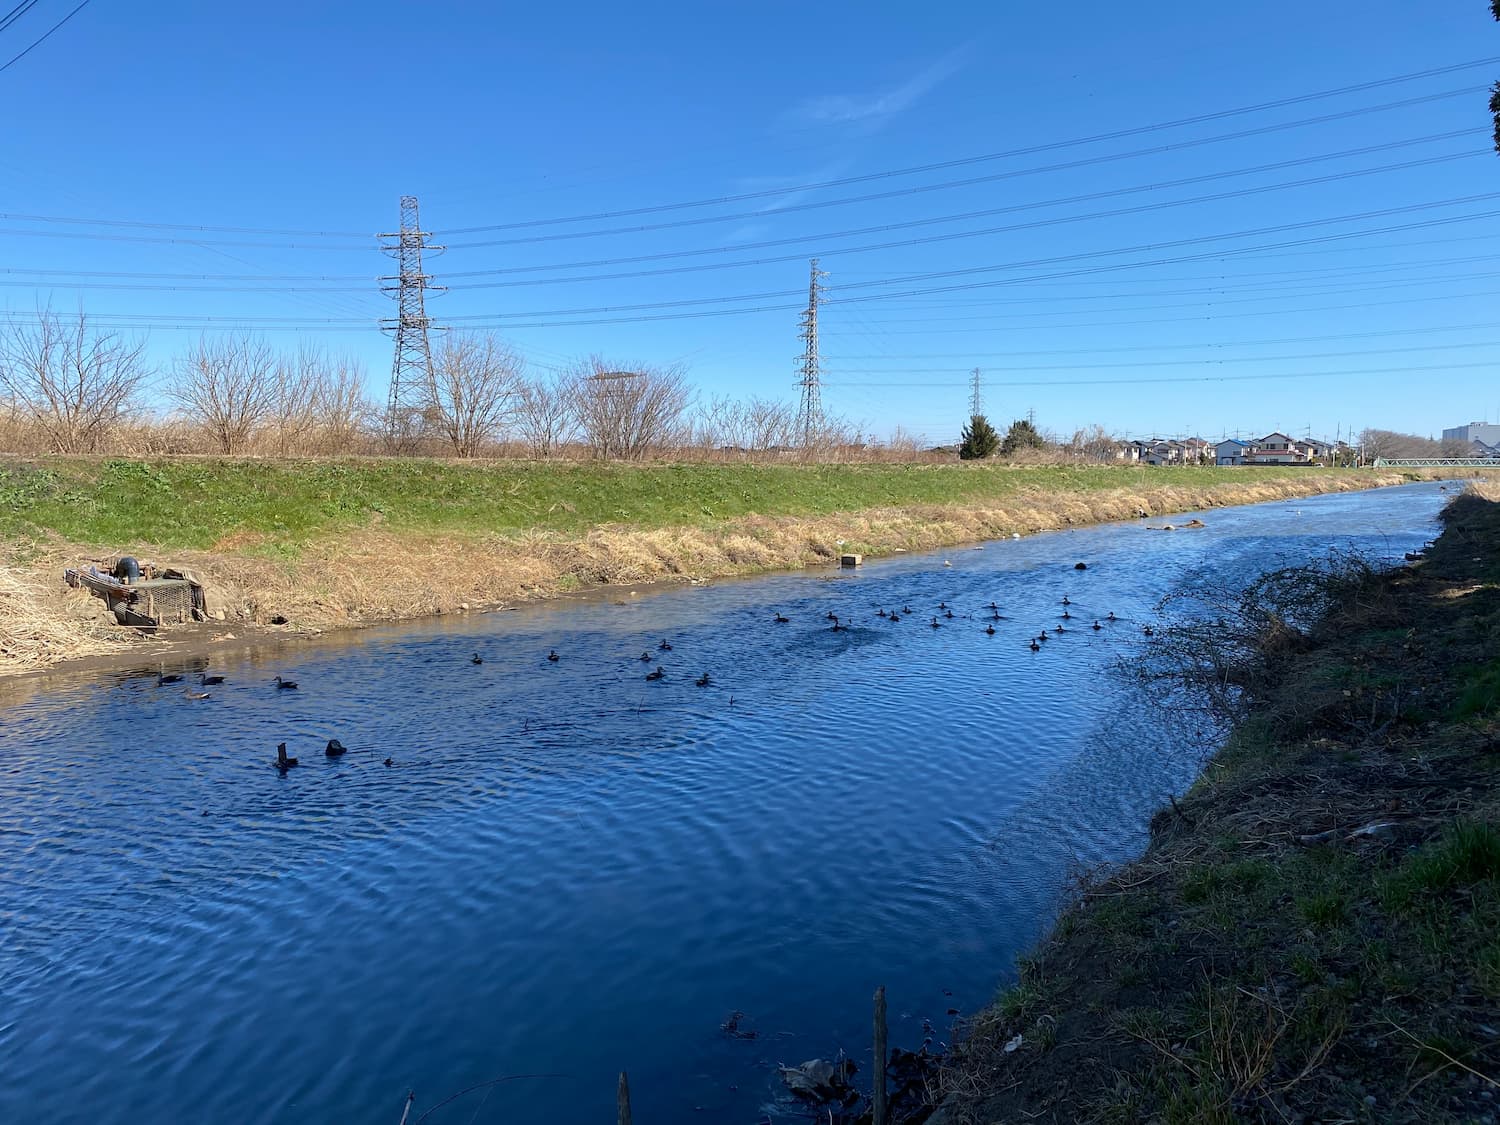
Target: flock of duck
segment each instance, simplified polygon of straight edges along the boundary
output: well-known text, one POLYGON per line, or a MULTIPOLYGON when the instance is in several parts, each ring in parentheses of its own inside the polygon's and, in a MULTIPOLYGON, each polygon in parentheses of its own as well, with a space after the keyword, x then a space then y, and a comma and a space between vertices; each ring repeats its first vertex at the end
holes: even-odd
MULTIPOLYGON (((1053 639, 1073 631, 1100 633, 1123 620, 1110 610, 1101 617, 1090 614, 1074 616, 1075 603, 1065 594, 1060 601, 1061 610, 1059 622, 1050 628, 1044 627, 1027 641, 1030 652, 1040 652, 1053 639)), ((997 635, 997 623, 1009 620, 993 600, 977 613, 957 614, 946 601, 939 601, 925 626, 931 630, 939 630, 956 621, 983 621, 985 635, 997 635)), ((643 676, 647 682, 663 681, 667 674, 659 655, 673 651, 672 643, 664 638, 651 650, 642 651, 638 659, 641 664, 656 665, 643 676)), ((904 604, 899 608, 876 607, 875 619, 893 625, 918 614, 910 605, 904 604)), ((854 627, 849 619, 829 610, 823 617, 833 632, 848 632, 854 627)), ((299 759, 288 754, 285 742, 277 746, 276 768, 283 772, 299 765, 299 759)), ((184 675, 166 673, 164 666, 158 666, 157 687, 183 683, 184 675)), ((324 749, 325 756, 331 759, 342 757, 349 750, 337 739, 329 739, 324 749)), ((225 675, 205 673, 198 674, 197 683, 200 689, 225 683, 225 675)), ((277 691, 298 690, 298 682, 278 676, 271 681, 277 691)), ((182 695, 192 700, 207 700, 211 694, 204 690, 194 690, 190 685, 184 687, 182 695)), ((693 681, 700 688, 711 686, 714 681, 706 670, 693 681)), ((775 625, 791 624, 792 618, 777 610, 772 619, 775 625)), ((558 664, 562 658, 556 649, 550 649, 544 658, 548 663, 558 664)), ((473 665, 484 665, 482 653, 474 652, 468 660, 473 665)), ((1146 637, 1154 636, 1154 629, 1148 624, 1141 629, 1146 637)), ((394 766, 393 759, 385 758, 383 765, 394 766)))

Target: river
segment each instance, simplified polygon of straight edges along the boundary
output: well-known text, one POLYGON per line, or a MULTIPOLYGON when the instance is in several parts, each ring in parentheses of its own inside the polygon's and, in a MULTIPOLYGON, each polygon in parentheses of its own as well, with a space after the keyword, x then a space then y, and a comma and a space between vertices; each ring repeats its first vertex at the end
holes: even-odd
POLYGON ((449 1094, 502 1075, 543 1074, 470 1092, 429 1115, 428 1122, 612 1122, 616 1072, 628 1068, 640 1125, 796 1120, 772 1067, 847 1049, 868 1073, 870 992, 889 986, 893 1045, 945 1040, 952 1016, 979 1008, 1055 912, 1070 872, 1138 853, 1150 812, 1193 780, 1215 732, 1159 722, 1111 669, 1149 642, 1141 633, 1162 594, 1209 580, 1234 582, 1344 546, 1395 559, 1435 535, 1436 483, 1204 512, 1205 529, 1163 532, 1123 523, 870 563, 856 570, 782 575, 357 632, 330 644, 232 654, 214 662, 227 681, 196 702, 146 669, 48 675, 0 697, 0 1112, 7 1121, 398 1124, 408 1089, 417 1091, 412 1120, 449 1094), (727 1036, 719 1025, 737 1009, 755 1038, 727 1036), (283 775, 271 767, 281 741, 303 764, 283 775), (1028 639, 1061 623, 1067 631, 1031 652, 1028 639), (324 757, 329 737, 349 745, 344 758, 324 757))

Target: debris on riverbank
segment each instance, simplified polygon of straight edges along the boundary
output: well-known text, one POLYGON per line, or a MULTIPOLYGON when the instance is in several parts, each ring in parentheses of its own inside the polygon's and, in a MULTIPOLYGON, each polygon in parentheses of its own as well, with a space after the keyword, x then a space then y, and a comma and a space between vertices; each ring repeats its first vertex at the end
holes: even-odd
POLYGON ((1500 489, 1473 487, 1445 510, 1443 533, 1418 564, 1392 573, 1349 565, 1303 576, 1297 606, 1264 601, 1255 643, 1222 648, 1216 666, 1190 644, 1198 672, 1209 666, 1244 713, 1234 735, 1192 791, 1155 816, 1148 854, 1132 865, 1086 884, 1049 939, 1021 964, 1020 980, 970 1025, 943 1073, 936 1123, 962 1125, 984 1122, 1494 1122, 1500 1119, 1500 565, 1500 489), (1297 613, 1315 601, 1321 612, 1312 620, 1297 613))

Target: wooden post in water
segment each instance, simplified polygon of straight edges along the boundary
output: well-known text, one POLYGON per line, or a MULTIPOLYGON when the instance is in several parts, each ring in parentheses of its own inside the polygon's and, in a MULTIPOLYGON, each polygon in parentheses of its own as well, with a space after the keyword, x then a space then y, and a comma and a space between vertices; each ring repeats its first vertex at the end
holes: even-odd
POLYGON ((628 1080, 626 1072, 622 1070, 619 1075, 617 1096, 618 1112, 617 1125, 632 1125, 632 1118, 628 1080))
POLYGON ((887 1010, 885 985, 877 988, 874 995, 874 1052, 873 1095, 873 1125, 888 1125, 888 1109, 886 1079, 887 1041, 887 1010))

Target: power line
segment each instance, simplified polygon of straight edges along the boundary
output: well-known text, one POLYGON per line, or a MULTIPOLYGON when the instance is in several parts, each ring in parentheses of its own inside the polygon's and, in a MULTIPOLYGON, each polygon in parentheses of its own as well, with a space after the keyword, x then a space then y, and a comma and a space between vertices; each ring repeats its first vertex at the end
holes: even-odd
POLYGON ((745 201, 945 169, 1075 147, 1250 114, 1477 68, 1489 68, 1500 62, 1500 57, 1490 57, 1366 82, 1143 126, 1139 126, 1062 141, 854 176, 759 191, 629 209, 445 230, 437 233, 446 236, 610 219, 745 201))
POLYGON ((76 7, 22 51, 0 66, 0 74, 14 65, 49 38, 88 4, 92 0, 83 0, 76 7))
MULTIPOLYGON (((1124 379, 1048 380, 1010 381, 991 384, 1007 388, 1032 387, 1056 388, 1086 386, 1104 386, 1127 387, 1162 384, 1205 382, 1250 382, 1274 379, 1307 379, 1353 377, 1395 374, 1404 375, 1421 373, 1484 369, 1494 370, 1499 364, 1492 361, 1458 364, 1408 366, 1342 371, 1324 371, 1276 373, 1258 373, 1250 375, 1222 375, 1124 379)), ((925 382, 908 384, 838 384, 842 387, 875 386, 910 386, 926 388, 959 387, 963 383, 941 384, 925 382)))
MULTIPOLYGON (((596 268, 738 252, 880 233, 1062 206, 1239 177, 1407 146, 1421 141, 1400 142, 1160 182, 893 223, 774 239, 637 255, 460 272, 449 275, 454 278, 540 273, 560 270, 596 268)), ((828 250, 840 254, 911 246, 1000 233, 1230 199, 1432 165, 1481 156, 1493 156, 1492 148, 1483 148, 1433 156, 1199 196, 1074 215, 1057 216, 1032 222, 927 236, 921 238, 828 250)), ((800 254, 779 258, 711 264, 697 269, 718 269, 799 259, 800 254)), ((544 279, 533 284, 590 281, 595 277, 544 279)), ((1472 131, 1458 131, 1443 138, 1466 135, 1472 131)), ((632 275, 605 275, 610 279, 632 275)))
MULTIPOLYGON (((823 358, 838 361, 880 359, 903 360, 911 359, 980 358, 1015 359, 1043 356, 1103 354, 1201 349, 1222 349, 1347 340, 1384 338, 1456 331, 1471 331, 1500 328, 1500 320, 1467 324, 1431 326, 1427 327, 1252 340, 1235 340, 1169 344, 1123 345, 1100 348, 1061 348, 999 352, 905 353, 870 355, 831 355, 823 358)), ((1477 344, 1453 346, 1482 346, 1477 344)))
POLYGON ((0 17, 0 32, 3 32, 33 8, 40 0, 22 0, 3 17, 0 17))
POLYGON ((277 235, 282 236, 367 238, 374 242, 376 237, 365 232, 338 231, 187 224, 42 215, 26 213, 0 212, 0 220, 132 228, 202 232, 277 235))
MULTIPOLYGON (((904 290, 891 293, 870 293, 822 298, 822 303, 832 307, 973 289, 1028 284, 1033 282, 1237 256, 1395 232, 1430 228, 1500 216, 1500 209, 1425 220, 1205 252, 1086 266, 1040 274, 904 290)), ((800 307, 786 303, 726 309, 692 307, 780 299, 798 296, 800 291, 784 290, 669 301, 456 316, 451 321, 483 322, 494 327, 567 327, 786 311, 800 307), (543 321, 536 318, 604 316, 608 319, 543 321)), ((1231 239, 1310 229, 1331 224, 1412 213, 1469 202, 1500 198, 1497 192, 1366 212, 1178 240, 1018 262, 935 272, 840 286, 834 294, 850 290, 1058 264, 1109 256, 1180 248, 1231 239)))
MULTIPOLYGON (((1364 116, 1483 92, 1487 87, 1475 86, 1286 122, 1117 153, 1096 156, 971 177, 866 194, 659 223, 515 238, 452 243, 453 248, 473 248, 532 244, 673 229, 749 219, 758 220, 779 215, 890 199, 1089 167, 1233 141, 1364 116)), ((1481 134, 1483 130, 1463 130, 1464 135, 1481 134)))
MULTIPOLYGON (((1108 363, 1026 364, 1028 371, 1122 370, 1127 369, 1280 362, 1460 350, 1484 347, 1500 347, 1500 341, 1487 340, 1476 342, 1412 346, 1403 347, 1265 356, 1237 356, 1187 359, 1126 361, 1108 363)), ((835 374, 864 375, 899 374, 958 374, 961 368, 912 368, 862 369, 829 369, 835 374)), ((934 386, 940 384, 899 382, 891 383, 864 382, 850 385, 875 386, 934 386)))

